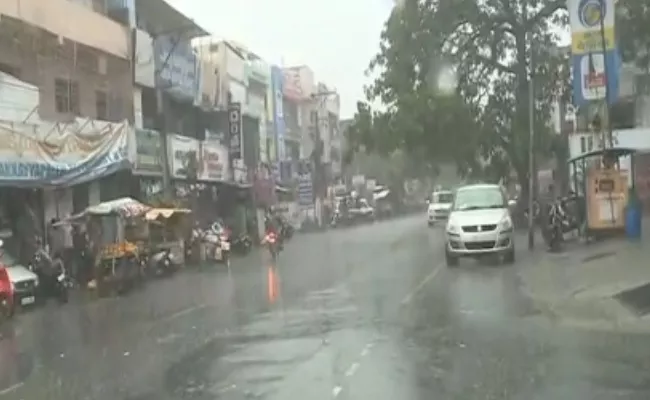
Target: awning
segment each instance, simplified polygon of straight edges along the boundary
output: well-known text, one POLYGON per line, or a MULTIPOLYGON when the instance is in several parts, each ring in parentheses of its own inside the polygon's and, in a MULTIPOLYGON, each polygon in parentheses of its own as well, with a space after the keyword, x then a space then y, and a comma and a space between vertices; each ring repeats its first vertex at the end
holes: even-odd
POLYGON ((150 28, 152 36, 167 35, 177 35, 187 39, 191 39, 210 35, 207 31, 167 2, 166 0, 136 0, 136 5, 139 15, 147 15, 147 21, 151 26, 150 28))
POLYGON ((379 192, 373 193, 373 199, 376 200, 380 200, 385 198, 389 195, 390 191, 386 189, 379 192))
POLYGON ((118 214, 124 217, 128 218, 141 215, 151 209, 151 207, 129 197, 125 197, 95 205, 87 208, 81 215, 103 215, 118 214))
POLYGON ((156 220, 160 218, 168 219, 175 214, 188 214, 192 211, 188 209, 176 208, 154 208, 146 212, 145 217, 146 221, 152 221, 156 220))

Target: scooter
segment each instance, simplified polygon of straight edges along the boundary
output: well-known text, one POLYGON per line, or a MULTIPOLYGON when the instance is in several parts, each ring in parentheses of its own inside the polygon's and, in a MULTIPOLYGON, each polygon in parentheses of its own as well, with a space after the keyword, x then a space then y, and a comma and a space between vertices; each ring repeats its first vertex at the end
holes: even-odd
POLYGON ((34 255, 32 262, 29 264, 28 269, 37 275, 39 279, 39 293, 42 298, 54 297, 61 303, 67 303, 69 299, 69 289, 70 283, 63 263, 60 258, 51 258, 45 251, 39 250, 34 255))
POLYGON ((148 267, 152 269, 155 275, 160 276, 168 276, 172 275, 177 271, 177 267, 173 260, 170 249, 165 249, 156 252, 149 258, 149 262, 148 267))

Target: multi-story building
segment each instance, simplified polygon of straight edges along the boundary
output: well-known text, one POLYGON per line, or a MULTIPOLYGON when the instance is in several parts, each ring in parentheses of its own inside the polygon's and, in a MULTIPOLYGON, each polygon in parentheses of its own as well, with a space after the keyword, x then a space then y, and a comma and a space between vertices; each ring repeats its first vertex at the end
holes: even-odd
POLYGON ((123 23, 129 16, 104 7, 98 11, 88 2, 61 0, 14 0, 0 2, 0 141, 6 145, 0 147, 0 183, 4 188, 1 202, 5 207, 4 214, 19 217, 29 208, 42 221, 68 215, 115 193, 115 173, 129 167, 127 150, 133 111, 133 91, 131 61, 131 32, 123 23), (12 186, 38 190, 17 190, 12 186))
POLYGON ((283 143, 285 151, 285 158, 280 160, 297 162, 301 159, 309 157, 309 154, 304 152, 303 144, 305 136, 309 134, 309 125, 305 118, 309 116, 309 112, 312 106, 313 98, 315 91, 315 84, 314 73, 312 69, 305 65, 299 66, 283 68, 283 90, 282 107, 286 130, 283 143))

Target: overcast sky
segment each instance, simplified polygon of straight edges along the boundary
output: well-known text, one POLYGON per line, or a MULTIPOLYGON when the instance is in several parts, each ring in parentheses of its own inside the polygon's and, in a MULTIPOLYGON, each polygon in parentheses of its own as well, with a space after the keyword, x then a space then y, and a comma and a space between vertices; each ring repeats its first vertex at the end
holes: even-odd
POLYGON ((307 64, 313 69, 317 80, 335 87, 341 95, 342 117, 351 117, 354 113, 356 101, 363 98, 363 85, 368 82, 363 74, 370 60, 378 51, 380 31, 392 7, 392 0, 184 0, 166 0, 218 38, 227 38, 241 43, 271 63, 286 66, 307 64))

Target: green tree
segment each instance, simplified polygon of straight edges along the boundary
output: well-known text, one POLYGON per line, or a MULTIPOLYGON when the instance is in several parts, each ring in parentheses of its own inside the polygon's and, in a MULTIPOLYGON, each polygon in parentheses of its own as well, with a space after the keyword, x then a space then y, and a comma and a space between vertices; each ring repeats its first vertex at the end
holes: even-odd
POLYGON ((621 51, 623 60, 627 62, 633 62, 638 66, 647 72, 650 68, 650 5, 647 1, 629 0, 619 0, 616 5, 617 9, 617 17, 616 24, 618 41, 621 51))
MULTIPOLYGON (((391 145, 396 144, 410 153, 432 160, 455 159, 465 171, 491 168, 497 174, 513 168, 522 186, 526 187, 528 165, 529 79, 532 62, 535 79, 535 103, 536 147, 541 154, 550 150, 549 131, 552 98, 562 95, 560 88, 565 86, 567 56, 557 50, 558 37, 553 27, 567 24, 565 0, 405 0, 392 13, 385 25, 381 38, 380 53, 371 61, 370 70, 378 76, 367 91, 370 100, 383 102, 391 116, 391 145), (450 74, 455 78, 452 91, 442 78, 450 74)), ((362 137, 380 140, 384 137, 373 130, 362 137)))

